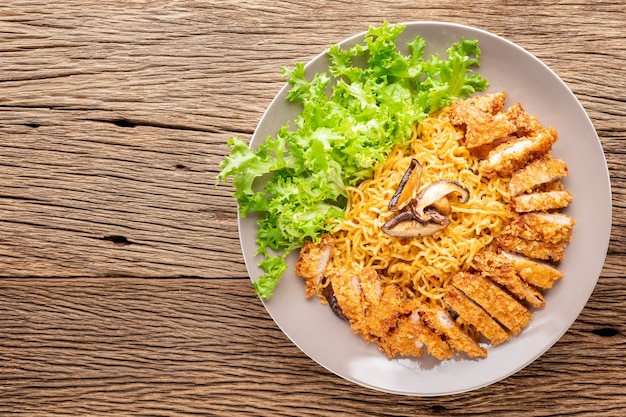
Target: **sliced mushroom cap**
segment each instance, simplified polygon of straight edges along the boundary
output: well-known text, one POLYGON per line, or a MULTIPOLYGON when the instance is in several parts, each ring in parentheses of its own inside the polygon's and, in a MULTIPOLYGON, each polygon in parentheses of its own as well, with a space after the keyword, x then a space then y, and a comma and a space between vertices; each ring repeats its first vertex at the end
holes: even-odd
POLYGON ((322 289, 322 294, 328 303, 329 306, 336 316, 343 320, 348 321, 348 320, 344 315, 342 311, 334 294, 334 291, 331 283, 330 283, 322 289))
POLYGON ((458 201, 461 203, 466 203, 469 199, 469 191, 458 182, 450 180, 441 180, 427 186, 417 197, 417 202, 412 208, 414 215, 423 222, 429 222, 432 218, 432 212, 425 209, 449 195, 454 193, 458 194, 458 201))
POLYGON ((407 238, 428 236, 436 233, 447 227, 450 222, 449 218, 443 216, 442 223, 430 222, 419 222, 411 211, 405 211, 396 215, 387 221, 382 227, 383 232, 390 236, 407 238))
POLYGON ((416 198, 422 171, 422 166, 416 159, 412 159, 409 167, 402 178, 399 185, 389 203, 388 207, 390 211, 400 211, 416 198))

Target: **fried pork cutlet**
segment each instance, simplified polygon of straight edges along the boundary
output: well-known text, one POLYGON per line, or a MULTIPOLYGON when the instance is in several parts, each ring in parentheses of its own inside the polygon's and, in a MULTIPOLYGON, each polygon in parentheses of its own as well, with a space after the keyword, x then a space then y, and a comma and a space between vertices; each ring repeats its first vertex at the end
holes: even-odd
POLYGON ((539 192, 524 194, 514 197, 513 202, 515 211, 519 213, 538 211, 544 211, 565 208, 572 202, 573 197, 570 191, 549 191, 547 192, 539 192))
POLYGON ((511 197, 515 197, 534 188, 553 181, 568 175, 568 168, 566 163, 562 160, 558 159, 554 159, 548 154, 529 163, 524 167, 513 173, 509 185, 509 192, 511 197))
POLYGON ((509 336, 508 332, 501 327, 492 317, 481 308, 452 285, 447 285, 445 291, 445 302, 466 322, 472 325, 491 342, 492 345, 495 346, 508 340, 509 336))
POLYGON ((457 126, 466 125, 465 144, 470 151, 485 145, 489 144, 498 139, 512 135, 517 132, 517 128, 513 122, 511 122, 505 113, 500 112, 506 98, 506 91, 494 94, 489 94, 479 97, 472 97, 460 102, 455 105, 451 115, 451 122, 457 126))
POLYGON ((505 90, 500 92, 472 97, 457 103, 451 116, 453 123, 462 124, 468 123, 462 117, 465 111, 486 113, 494 115, 502 111, 505 102, 507 98, 507 94, 505 90))
POLYGON ((510 259, 514 268, 520 277, 530 284, 544 289, 551 288, 557 280, 563 279, 563 273, 555 267, 544 262, 533 260, 523 256, 502 251, 501 254, 510 259))
POLYGON ((480 162, 479 167, 479 172, 484 176, 488 178, 496 176, 504 177, 509 176, 513 173, 526 165, 531 160, 549 152, 553 145, 558 139, 558 133, 552 126, 539 131, 536 136, 530 137, 524 137, 511 141, 509 141, 497 147, 488 154, 487 158, 480 162))
POLYGON ((471 155, 480 160, 484 160, 488 157, 490 152, 491 152, 498 147, 507 143, 516 141, 520 139, 520 138, 514 135, 501 138, 495 140, 490 143, 471 149, 471 155))
POLYGON ((513 122, 517 128, 517 137, 534 136, 543 128, 536 118, 536 117, 529 114, 524 110, 520 103, 517 103, 505 110, 507 118, 513 122))
POLYGON ((401 292, 397 286, 387 286, 383 290, 378 281, 377 272, 372 268, 364 268, 358 271, 345 268, 338 268, 328 270, 327 275, 339 308, 344 317, 349 321, 354 332, 360 334, 368 341, 374 341, 384 336, 395 326, 399 316, 404 313, 401 292))
POLYGON ((514 134, 496 139, 488 143, 472 148, 471 151, 472 155, 481 160, 487 158, 490 152, 494 150, 495 148, 508 142, 513 141, 519 138, 531 138, 537 136, 542 127, 535 117, 528 114, 522 107, 520 103, 516 103, 505 111, 505 117, 514 124, 517 130, 514 134))
POLYGON ((536 289, 532 287, 518 276, 510 259, 503 255, 493 252, 487 250, 483 250, 476 255, 473 260, 473 265, 481 274, 507 289, 513 296, 519 300, 528 302, 532 307, 539 308, 545 307, 545 300, 542 294, 536 289))
POLYGON ((399 317, 409 314, 408 306, 404 299, 401 289, 396 285, 388 285, 383 288, 380 283, 378 275, 375 269, 370 267, 365 267, 358 273, 358 277, 363 297, 364 314, 363 321, 366 329, 369 334, 378 338, 386 337, 390 330, 396 327, 399 317))
POLYGON ((445 360, 452 357, 453 352, 450 346, 436 333, 425 324, 421 319, 420 314, 423 309, 419 300, 415 299, 407 303, 410 314, 400 317, 395 328, 390 331, 387 336, 378 340, 379 349, 385 353, 390 358, 400 355, 409 356, 419 356, 415 353, 423 353, 424 345, 428 349, 428 353, 432 356, 440 360, 445 360))
POLYGON ((420 312, 416 310, 412 314, 402 317, 398 322, 397 326, 386 337, 379 340, 378 343, 379 349, 382 351, 390 358, 400 355, 409 356, 418 356, 422 354, 425 346, 431 356, 443 361, 452 357, 453 351, 451 347, 436 333, 423 322, 420 317, 420 312))
POLYGON ((561 262, 564 258, 564 251, 569 241, 565 240, 556 243, 552 243, 541 241, 527 240, 504 232, 495 239, 496 245, 503 250, 523 255, 530 258, 539 260, 555 262, 561 262))
MULTIPOLYGON (((383 338, 379 339, 377 343, 379 348, 389 359, 398 356, 410 356, 417 357, 421 356, 424 352, 423 348, 424 344, 420 339, 418 335, 424 325, 422 323, 411 320, 410 316, 405 316, 398 321, 396 327, 383 338)), ((443 360, 449 358, 447 357, 438 359, 443 360)))
POLYGON ((427 348, 430 355, 440 360, 443 360, 451 358, 453 353, 452 349, 449 344, 444 341, 436 332, 431 329, 421 320, 420 311, 416 310, 409 318, 412 322, 420 324, 415 329, 418 338, 427 348))
POLYGON ((306 297, 308 298, 316 294, 320 294, 325 270, 331 256, 334 245, 334 241, 330 235, 323 235, 319 244, 308 241, 304 244, 300 251, 300 255, 295 264, 295 273, 299 276, 305 278, 306 282, 306 297))
POLYGON ((476 343, 468 334, 458 327, 452 318, 446 311, 437 309, 427 309, 422 313, 422 318, 429 327, 444 338, 448 344, 458 352, 465 352, 470 357, 483 357, 487 356, 487 350, 476 343))
POLYGON ((572 236, 572 228, 575 222, 573 218, 563 213, 526 213, 519 216, 511 222, 495 240, 496 244, 504 251, 520 254, 533 259, 556 262, 562 261, 564 257, 564 251, 572 236))
POLYGON ((563 213, 533 213, 520 214, 506 227, 503 233, 513 236, 528 240, 550 243, 570 242, 572 235, 572 231, 575 221, 571 216, 563 213))
MULTIPOLYGON (((337 302, 338 307, 343 315, 349 322, 354 332, 365 336, 369 335, 368 329, 364 319, 365 314, 362 299, 362 291, 358 276, 354 271, 344 268, 332 268, 327 272, 327 277, 332 287, 334 296, 337 302)), ((371 338, 365 340, 371 341, 371 338)))
POLYGON ((484 309, 495 319, 508 329, 511 333, 515 335, 519 334, 532 318, 531 312, 503 290, 493 283, 477 274, 473 274, 464 272, 459 272, 452 277, 451 284, 484 309))
POLYGON ((535 192, 546 192, 558 191, 562 191, 566 190, 562 182, 558 180, 550 182, 549 182, 537 187, 532 191, 535 192))
POLYGON ((399 355, 419 357, 423 352, 423 345, 426 345, 431 355, 441 360, 451 357, 452 351, 448 344, 422 322, 417 311, 420 307, 419 300, 405 300, 400 289, 397 285, 382 286, 377 273, 375 269, 367 267, 357 271, 343 269, 329 269, 327 276, 333 289, 335 298, 343 316, 349 321, 354 332, 361 335, 367 342, 375 342, 381 351, 391 358, 399 355))

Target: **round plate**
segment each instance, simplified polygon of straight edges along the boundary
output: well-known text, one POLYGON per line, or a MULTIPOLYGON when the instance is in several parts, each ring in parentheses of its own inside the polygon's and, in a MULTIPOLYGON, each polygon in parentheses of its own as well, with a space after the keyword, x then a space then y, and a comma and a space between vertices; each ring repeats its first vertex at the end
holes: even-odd
MULTIPOLYGON (((570 327, 584 307, 594 288, 604 263, 610 235, 612 207, 608 171, 602 148, 592 123, 582 106, 562 80, 543 63, 527 51, 505 39, 481 30, 456 24, 432 22, 408 23, 396 43, 402 48, 418 34, 428 42, 425 58, 436 52, 447 58, 446 48, 463 38, 478 39, 482 53, 479 71, 490 83, 489 92, 507 91, 508 95, 506 106, 519 102, 545 126, 554 126, 559 132, 560 139, 555 145, 551 154, 566 161, 569 167, 569 175, 563 182, 573 193, 574 201, 565 211, 576 219, 572 241, 566 249, 565 260, 560 266, 565 277, 545 293, 546 305, 545 309, 534 311, 534 318, 520 335, 497 347, 490 347, 488 358, 473 360, 461 355, 441 363, 427 355, 416 359, 402 358, 390 360, 372 344, 368 344, 352 332, 348 324, 335 316, 327 305, 322 305, 317 297, 305 299, 304 279, 295 276, 293 268, 297 252, 288 257, 290 269, 280 281, 271 300, 263 301, 266 309, 285 334, 306 354, 332 372, 355 383, 381 391, 406 395, 433 396, 464 392, 494 383, 522 369, 548 350, 570 327)), ((285 85, 265 112, 252 139, 251 146, 255 147, 269 135, 274 135, 280 126, 295 118, 300 110, 299 106, 287 102, 286 95, 289 85, 285 85)), ((256 246, 257 216, 238 219, 243 253, 251 279, 255 282, 263 272, 257 267, 256 246)), ((325 71, 329 63, 323 52, 307 65, 308 74, 325 71)), ((340 43, 347 48, 363 40, 363 32, 340 43)))

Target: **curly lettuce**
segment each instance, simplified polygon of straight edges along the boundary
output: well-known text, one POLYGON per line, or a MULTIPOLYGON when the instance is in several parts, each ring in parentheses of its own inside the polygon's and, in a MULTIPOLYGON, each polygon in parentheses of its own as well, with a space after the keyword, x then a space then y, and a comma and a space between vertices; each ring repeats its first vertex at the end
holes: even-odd
POLYGON ((303 62, 291 67, 282 67, 282 75, 291 85, 286 99, 301 104, 302 108, 291 129, 288 123, 281 127, 274 137, 270 136, 255 150, 239 137, 229 139, 230 153, 221 163, 217 181, 225 181, 231 176, 241 217, 253 212, 261 213, 256 240, 264 274, 253 285, 258 296, 265 299, 271 297, 278 282, 288 268, 285 260, 288 254, 301 247, 308 238, 316 242, 322 234, 331 232, 343 220, 347 201, 346 186, 353 186, 371 176, 376 165, 384 160, 394 146, 410 139, 412 126, 432 113, 475 92, 484 90, 489 83, 473 69, 479 66, 480 51, 477 40, 460 40, 447 49, 447 60, 435 55, 424 58, 426 42, 419 36, 407 44, 408 55, 401 52, 395 42, 406 26, 385 22, 381 26, 369 28, 362 42, 348 49, 335 45, 326 50, 331 63, 328 70, 308 77, 303 62))

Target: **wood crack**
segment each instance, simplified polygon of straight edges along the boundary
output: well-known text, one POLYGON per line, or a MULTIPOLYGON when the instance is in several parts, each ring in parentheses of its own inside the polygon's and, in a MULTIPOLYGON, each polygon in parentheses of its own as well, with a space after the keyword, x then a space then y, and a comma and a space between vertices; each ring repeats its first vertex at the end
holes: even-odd
POLYGON ((119 127, 126 128, 135 128, 140 126, 164 129, 179 130, 212 133, 220 133, 220 131, 216 129, 206 128, 202 128, 179 124, 162 123, 142 120, 134 120, 126 118, 107 119, 87 118, 86 121, 112 124, 119 127))

